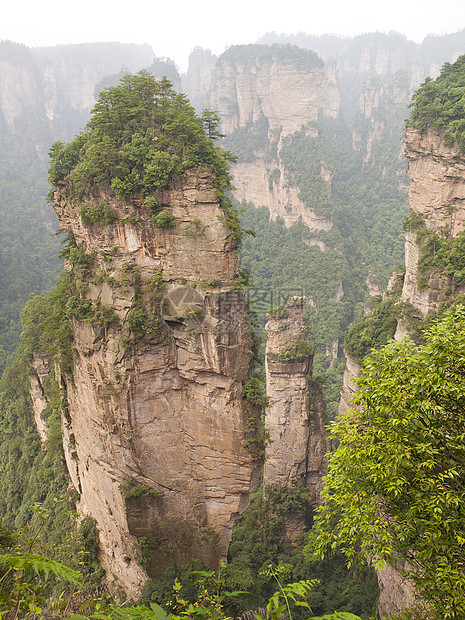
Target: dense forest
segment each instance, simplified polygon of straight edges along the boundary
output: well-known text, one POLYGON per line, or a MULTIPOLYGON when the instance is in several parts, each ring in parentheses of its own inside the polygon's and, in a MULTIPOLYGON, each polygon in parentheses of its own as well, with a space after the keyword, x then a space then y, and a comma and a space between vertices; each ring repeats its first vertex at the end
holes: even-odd
MULTIPOLYGON (((334 457, 327 494, 336 493, 335 504, 318 516, 319 538, 305 489, 297 484, 264 496, 258 486, 248 509, 234 529, 227 563, 218 575, 196 561, 169 569, 164 580, 148 581, 138 606, 124 608, 99 589, 103 575, 98 563, 98 538, 94 522, 86 517, 75 527, 76 501, 65 474, 60 429, 61 404, 57 383, 51 379, 47 389, 54 397, 42 414, 50 433, 42 446, 32 421, 28 371, 34 351, 62 352, 61 363, 71 351, 68 319, 77 313, 90 321, 111 320, 101 308, 97 313, 76 302, 80 294, 66 276, 58 276, 61 266, 55 220, 44 199, 47 192, 45 144, 51 147, 50 180, 80 197, 103 185, 120 198, 139 192, 146 210, 162 229, 173 224, 153 196, 153 189, 167 186, 186 171, 205 166, 211 170, 228 222, 241 245, 242 276, 250 272, 248 295, 260 340, 269 306, 283 301, 262 292, 305 293, 316 303, 305 309, 309 338, 316 348, 314 375, 323 387, 329 420, 336 416, 344 360, 342 345, 361 362, 372 348, 381 346, 394 335, 396 302, 376 299, 365 318, 346 331, 364 310, 369 286, 381 292, 393 270, 402 263, 404 238, 402 224, 407 215, 406 177, 400 153, 404 119, 408 113, 406 101, 394 106, 385 98, 377 109, 382 129, 367 154, 371 125, 351 108, 352 120, 323 118, 284 139, 279 153, 274 149, 265 118, 221 141, 220 118, 212 111, 195 112, 185 95, 177 93, 168 79, 155 80, 162 69, 173 80, 173 63, 163 60, 144 73, 110 73, 95 86, 99 96, 91 121, 70 143, 66 134, 54 135, 42 116, 25 114, 1 139, 2 280, 1 333, 3 377, 0 386, 0 503, 1 603, 11 618, 28 617, 120 618, 227 618, 254 609, 262 619, 280 618, 286 611, 297 619, 310 616, 367 620, 376 614, 377 585, 374 571, 361 564, 345 568, 345 556, 362 541, 362 552, 381 560, 418 554, 420 569, 412 578, 440 617, 459 618, 462 612, 461 543, 461 425, 448 428, 450 407, 461 416, 460 381, 447 383, 447 403, 437 385, 444 385, 444 343, 454 351, 454 376, 461 377, 461 307, 448 312, 420 338, 421 345, 389 345, 365 363, 374 370, 361 383, 359 402, 376 420, 380 436, 357 436, 357 455, 364 455, 361 466, 343 440, 365 423, 365 418, 342 418, 332 435, 342 445, 334 457), (230 200, 230 162, 250 160, 264 152, 291 173, 303 202, 316 213, 333 218, 331 231, 312 233, 301 221, 287 227, 281 219, 272 220, 266 207, 230 200), (385 475, 370 489, 360 489, 364 498, 386 492, 395 519, 429 524, 428 541, 435 540, 435 546, 414 546, 412 529, 400 530, 401 543, 396 547, 382 529, 373 533, 373 505, 353 504, 347 494, 348 476, 359 477, 362 466, 370 471, 381 468, 385 475), (412 389, 411 400, 390 423, 405 425, 404 447, 420 442, 427 454, 399 451, 399 443, 388 443, 375 459, 370 447, 393 430, 386 427, 386 393, 397 377, 399 356, 404 360, 404 379, 412 389), (289 515, 305 512, 307 529, 301 546, 292 546, 282 534, 289 515), (431 428, 415 412, 427 377, 438 377, 427 396, 437 423, 431 428), (411 485, 411 492, 393 485, 393 455, 398 455, 399 483, 411 485), (362 510, 362 538, 353 536, 354 511, 362 510), (319 173, 322 162, 333 170, 330 191, 319 173), (453 540, 434 515, 447 513, 453 540), (443 462, 436 458, 446 434, 449 457, 443 462), (354 150, 353 133, 357 129, 363 148, 354 150), (412 475, 416 469, 434 472, 438 477, 412 475), (440 569, 433 580, 428 567, 436 562, 440 569), (373 537, 390 548, 369 544, 373 537), (22 306, 22 337, 17 315, 22 306), (341 284, 344 296, 334 295, 341 284)), ((438 80, 427 80, 416 93, 409 123, 422 131, 430 125, 446 132, 447 141, 463 150, 463 58, 445 66, 438 80)), ((461 283, 461 241, 444 243, 440 252, 429 258, 426 238, 423 268, 452 269, 461 283)), ((274 45, 267 54, 304 71, 324 63, 317 55, 274 45)), ((68 237, 64 254, 78 269, 86 269, 88 261, 68 237)), ((85 210, 80 214, 86 224, 111 222, 112 213, 102 207, 102 211, 85 210)), ((242 59, 265 57, 262 45, 239 48, 242 59)), ((264 351, 258 352, 256 377, 260 377, 264 351)), ((237 48, 227 52, 237 60, 237 48)))

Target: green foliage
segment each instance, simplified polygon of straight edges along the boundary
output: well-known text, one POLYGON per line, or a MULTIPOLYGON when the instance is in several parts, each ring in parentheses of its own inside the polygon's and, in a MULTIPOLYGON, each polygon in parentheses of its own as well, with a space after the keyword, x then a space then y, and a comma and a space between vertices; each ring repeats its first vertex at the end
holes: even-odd
POLYGON ((147 196, 144 200, 143 205, 146 210, 153 216, 154 216, 159 212, 160 208, 158 201, 155 196, 147 196))
POLYGON ((73 317, 79 320, 90 324, 95 327, 102 326, 106 327, 116 320, 116 316, 111 308, 102 305, 99 300, 93 302, 90 300, 82 298, 78 295, 71 295, 67 301, 66 312, 68 317, 73 317))
POLYGON ((168 213, 170 212, 163 210, 152 217, 154 222, 158 227, 166 229, 175 227, 178 221, 168 213))
POLYGON ((266 396, 266 384, 263 376, 255 375, 244 382, 242 390, 243 394, 251 405, 258 407, 262 410, 269 406, 269 397, 266 396))
MULTIPOLYGON (((84 591, 83 574, 61 563, 38 554, 19 552, 15 555, 0 555, 0 572, 2 564, 8 568, 0 579, 0 613, 14 620, 20 618, 52 617, 68 618, 74 620, 185 620, 229 620, 237 605, 236 601, 246 593, 242 591, 228 591, 224 577, 225 567, 222 562, 218 572, 207 570, 196 570, 191 572, 190 581, 195 575, 195 585, 190 594, 176 577, 172 583, 170 594, 163 607, 153 601, 143 605, 122 605, 118 600, 112 601, 108 596, 98 597, 84 591), (58 598, 50 595, 37 575, 47 576, 52 573, 57 579, 73 584, 75 589, 62 591, 58 598)), ((265 609, 253 613, 257 620, 280 620, 286 617, 291 620, 299 609, 304 609, 307 617, 312 611, 310 604, 317 580, 302 580, 286 584, 281 581, 289 572, 284 564, 275 567, 270 563, 261 573, 268 579, 273 579, 278 587, 266 603, 265 609)), ((348 620, 361 620, 357 615, 343 613, 324 617, 348 620)), ((307 620, 318 620, 313 616, 307 620)))
POLYGON ((154 338, 158 339, 162 333, 162 324, 160 319, 154 308, 150 308, 150 312, 148 312, 142 299, 139 295, 134 302, 132 307, 128 314, 124 325, 131 333, 134 341, 141 342, 145 342, 154 338))
MULTIPOLYGON (((279 315, 280 309, 288 298, 295 295, 305 295, 316 301, 315 317, 305 322, 310 327, 312 341, 316 346, 316 354, 321 353, 325 357, 325 349, 341 336, 347 309, 346 304, 330 300, 335 294, 340 280, 345 278, 348 268, 347 262, 341 253, 330 247, 323 251, 316 245, 309 245, 308 240, 315 236, 300 221, 287 229, 281 220, 271 222, 268 209, 247 206, 240 215, 243 228, 252 228, 258 232, 256 236, 244 236, 241 248, 241 266, 249 270, 253 277, 253 284, 247 292, 251 309, 257 316, 257 338, 263 342, 267 312, 279 315)), ((342 369, 337 365, 337 375, 331 375, 328 385, 336 395, 331 397, 331 414, 334 415, 337 409, 338 391, 342 378, 342 369)), ((309 317, 309 309, 305 312, 309 317)))
POLYGON ((266 497, 272 508, 277 514, 296 513, 305 513, 309 495, 307 487, 302 482, 297 479, 293 479, 289 485, 271 485, 267 486, 265 491, 266 497))
POLYGON ((0 564, 6 564, 11 567, 14 571, 26 571, 31 570, 38 574, 43 572, 46 578, 51 573, 62 579, 67 581, 73 584, 77 584, 79 579, 79 573, 76 571, 56 561, 44 557, 38 554, 24 553, 18 556, 4 555, 0 555, 0 564))
POLYGON ((411 211, 403 224, 403 230, 407 232, 408 231, 418 232, 423 231, 426 229, 424 217, 419 213, 411 211))
POLYGON ((148 284, 147 287, 149 291, 156 294, 164 288, 165 284, 165 282, 162 276, 161 270, 157 270, 148 284))
POLYGON ((332 172, 334 165, 333 156, 322 136, 313 137, 310 126, 283 139, 283 144, 279 154, 281 160, 286 167, 286 171, 290 174, 290 181, 294 180, 299 189, 299 196, 310 209, 316 213, 328 217, 334 213, 334 205, 331 199, 329 183, 325 181, 323 176, 324 172, 332 172))
POLYGON ((64 187, 79 199, 98 186, 113 190, 118 198, 123 198, 130 194, 139 194, 145 197, 153 195, 155 189, 168 187, 173 179, 190 169, 207 168, 211 170, 215 185, 219 190, 230 189, 229 163, 233 158, 230 153, 219 147, 215 147, 212 140, 216 131, 214 114, 198 118, 185 96, 174 91, 171 82, 165 78, 158 81, 148 71, 142 71, 135 75, 127 74, 122 77, 118 86, 101 90, 99 99, 92 112, 92 117, 84 131, 67 145, 57 141, 50 150, 51 164, 49 172, 51 183, 58 187, 64 187), (203 124, 208 119, 207 128, 211 135, 206 135, 203 124))
POLYGON ((92 272, 92 268, 95 256, 94 252, 87 252, 85 245, 78 247, 74 245, 70 245, 67 249, 65 254, 68 260, 73 266, 73 273, 84 279, 90 279, 92 272))
POLYGON ((120 487, 121 492, 124 498, 129 499, 144 496, 157 497, 161 497, 162 493, 153 489, 145 483, 139 482, 133 478, 127 475, 123 477, 120 487))
POLYGON ((214 141, 215 140, 226 136, 220 132, 220 126, 221 120, 219 116, 217 111, 212 111, 205 108, 202 112, 201 121, 206 134, 210 140, 214 141))
POLYGON ((292 45, 288 44, 280 45, 281 44, 265 45, 252 44, 250 45, 243 45, 231 46, 221 55, 220 60, 231 61, 236 62, 240 61, 252 63, 261 62, 271 62, 275 61, 281 64, 291 64, 299 71, 308 72, 312 71, 316 68, 322 68, 324 65, 323 60, 313 51, 292 45))
POLYGON ((276 353, 268 353, 268 358, 277 361, 286 363, 303 362, 313 355, 315 349, 314 344, 304 340, 299 340, 298 342, 287 345, 283 350, 276 353))
POLYGON ((453 64, 445 63, 438 78, 434 81, 428 77, 413 96, 412 111, 406 125, 425 131, 428 126, 434 127, 444 132, 446 141, 450 145, 455 144, 460 151, 465 152, 465 55, 461 55, 453 64))
POLYGON ((263 460, 265 457, 266 447, 269 442, 269 434, 265 428, 265 411, 270 403, 269 398, 266 394, 266 385, 264 375, 257 373, 243 383, 242 393, 247 401, 247 406, 245 407, 246 417, 244 424, 244 430, 245 440, 242 445, 251 453, 254 458, 263 460))
POLYGON ((265 427, 265 415, 263 413, 258 415, 256 414, 249 415, 244 423, 243 430, 245 438, 242 445, 251 454, 254 459, 263 461, 265 459, 266 451, 266 447, 270 440, 269 433, 265 427))
MULTIPOLYGON (((453 285, 460 286, 465 282, 465 233, 452 237, 447 226, 435 231, 428 230, 424 217, 417 213, 410 213, 404 225, 404 230, 416 232, 416 242, 420 248, 420 256, 418 267, 421 278, 418 285, 426 286, 428 278, 437 273, 450 277, 453 285)), ((453 205, 450 210, 457 209, 453 205)))
POLYGON ((465 399, 465 308, 459 305, 433 324, 426 333, 427 343, 417 348, 410 339, 390 343, 365 360, 364 375, 357 381, 359 390, 354 398, 357 409, 339 418, 332 426, 331 437, 340 444, 330 458, 330 469, 324 493, 327 502, 319 511, 320 549, 340 547, 352 562, 359 555, 371 558, 378 566, 400 560, 407 562, 406 574, 412 581, 419 595, 431 607, 430 617, 458 619, 464 616, 465 587, 463 542, 465 538, 465 523, 462 498, 465 481, 464 403, 465 399))
POLYGON ((220 220, 226 223, 230 230, 233 238, 237 247, 241 246, 245 234, 249 234, 253 237, 255 233, 252 230, 244 229, 241 224, 239 210, 233 206, 232 200, 223 192, 217 192, 217 197, 225 215, 219 216, 220 220))
POLYGON ((90 204, 85 204, 81 209, 81 218, 82 222, 86 225, 99 224, 110 224, 116 219, 112 214, 110 206, 106 202, 98 205, 90 204))
MULTIPOLYGON (((267 601, 275 592, 275 581, 269 570, 269 565, 280 568, 282 580, 291 581, 318 579, 320 583, 314 589, 310 602, 314 614, 332 613, 335 608, 360 615, 365 620, 373 615, 378 590, 375 572, 364 568, 357 572, 349 572, 344 566, 343 557, 332 555, 323 561, 317 558, 314 553, 306 550, 314 536, 312 529, 307 532, 302 546, 292 546, 283 537, 284 517, 291 514, 304 516, 307 510, 307 491, 297 482, 287 490, 278 488, 268 487, 263 497, 261 488, 253 492, 250 505, 234 528, 228 555, 228 563, 222 572, 226 587, 248 591, 239 598, 234 607, 235 615, 240 615, 248 610, 267 606, 267 601), (277 493, 271 498, 269 491, 277 493)), ((297 611, 293 614, 302 620, 309 620, 305 610, 297 611)))
POLYGON ((421 241, 421 253, 418 267, 421 274, 425 277, 436 271, 451 277, 453 284, 457 286, 462 286, 465 282, 465 234, 463 233, 451 239, 445 232, 440 231, 435 233, 425 233, 421 241))
POLYGON ((180 79, 178 70, 174 61, 166 57, 156 57, 153 61, 150 66, 147 67, 147 70, 155 76, 159 78, 165 77, 169 80, 173 82, 180 79))
POLYGON ((258 120, 254 121, 250 120, 243 126, 236 129, 230 136, 226 137, 224 143, 226 148, 235 154, 239 162, 250 162, 256 160, 257 154, 264 155, 269 155, 269 122, 263 114, 258 120))
POLYGON ((348 354, 361 364, 363 359, 372 349, 376 349, 385 344, 394 337, 397 325, 396 301, 390 299, 383 301, 381 295, 371 299, 368 313, 350 327, 346 335, 344 346, 348 354))
MULTIPOLYGON (((50 121, 36 110, 27 107, 22 115, 16 119, 14 127, 3 125, 0 134, 0 211, 2 238, 0 260, 0 373, 13 361, 21 330, 20 313, 22 307, 29 297, 52 289, 62 268, 57 255, 60 247, 60 241, 54 234, 57 229, 55 214, 46 206, 47 184, 43 153, 47 150, 51 140, 49 134, 50 121)), ((24 49, 32 60, 31 50, 24 49)), ((5 51, 5 41, 0 45, 5 51)), ((8 62, 16 63, 9 58, 8 62)))
POLYGON ((68 274, 63 273, 55 289, 49 296, 41 295, 32 298, 24 307, 21 313, 21 320, 23 324, 23 330, 21 336, 22 348, 20 354, 30 360, 34 353, 42 353, 50 359, 58 360, 63 371, 68 370, 72 361, 73 347, 73 337, 68 315, 68 303, 73 290, 72 282, 68 274))
POLYGON ((285 572, 287 567, 282 566, 274 567, 270 564, 263 573, 273 577, 277 583, 279 590, 274 593, 269 600, 263 616, 260 614, 255 614, 256 620, 278 620, 284 616, 292 620, 292 610, 296 607, 303 607, 311 613, 311 608, 308 601, 313 590, 318 582, 314 580, 303 580, 297 583, 292 583, 285 586, 281 582, 279 578, 280 573, 285 572))

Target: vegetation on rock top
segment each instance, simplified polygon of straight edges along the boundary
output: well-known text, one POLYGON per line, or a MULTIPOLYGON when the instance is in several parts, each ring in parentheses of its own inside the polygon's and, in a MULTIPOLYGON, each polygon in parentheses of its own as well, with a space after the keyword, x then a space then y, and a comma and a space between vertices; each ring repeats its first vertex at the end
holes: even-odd
POLYGON ((250 44, 248 45, 235 45, 231 46, 221 55, 220 59, 231 61, 272 61, 274 60, 282 64, 292 64, 297 69, 304 72, 313 70, 315 68, 323 68, 324 62, 315 52, 298 47, 298 46, 287 44, 282 45, 278 44, 268 45, 250 44))
POLYGON ((465 55, 461 55, 453 64, 445 63, 438 78, 434 80, 427 78, 414 95, 412 105, 412 112, 406 125, 424 131, 429 126, 436 128, 444 132, 446 142, 449 146, 456 144, 460 151, 465 152, 465 55))
POLYGON ((211 170, 215 186, 221 192, 230 188, 229 163, 235 159, 229 152, 213 144, 213 139, 220 134, 217 130, 219 119, 212 111, 205 111, 202 117, 197 116, 185 95, 174 92, 170 81, 165 78, 158 80, 145 70, 135 75, 129 74, 122 77, 118 86, 102 90, 85 130, 67 145, 61 142, 55 142, 51 149, 50 182, 57 187, 64 187, 79 199, 96 187, 111 188, 118 198, 124 198, 130 194, 149 196, 158 188, 167 188, 174 178, 192 169, 207 168, 211 170))

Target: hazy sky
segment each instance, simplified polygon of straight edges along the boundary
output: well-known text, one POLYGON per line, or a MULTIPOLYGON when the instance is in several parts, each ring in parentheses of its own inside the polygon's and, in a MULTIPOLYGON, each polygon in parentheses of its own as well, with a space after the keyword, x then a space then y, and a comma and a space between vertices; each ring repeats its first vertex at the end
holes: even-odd
POLYGON ((255 0, 127 0, 123 2, 116 0, 79 0, 73 3, 62 0, 9 0, 2 9, 2 21, 0 27, 0 39, 6 39, 32 46, 88 42, 118 41, 126 43, 149 43, 157 56, 167 56, 175 60, 181 70, 185 70, 189 53, 196 46, 208 48, 218 55, 229 45, 254 42, 266 32, 321 34, 326 33, 350 35, 376 31, 385 32, 396 29, 418 43, 428 34, 453 33, 465 27, 465 0, 388 0, 384 3, 373 0, 255 0))

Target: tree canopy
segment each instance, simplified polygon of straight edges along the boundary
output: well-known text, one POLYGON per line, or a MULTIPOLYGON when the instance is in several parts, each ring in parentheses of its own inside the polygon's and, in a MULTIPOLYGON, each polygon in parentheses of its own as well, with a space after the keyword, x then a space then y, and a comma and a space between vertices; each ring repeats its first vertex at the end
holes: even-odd
POLYGON ((418 594, 437 615, 428 617, 460 619, 465 616, 465 426, 465 306, 459 305, 439 319, 426 331, 427 343, 418 347, 408 338, 388 344, 366 359, 363 375, 358 380, 359 391, 353 399, 357 408, 332 423, 331 438, 340 444, 330 457, 330 469, 324 492, 325 503, 319 511, 320 550, 341 547, 351 563, 356 557, 369 558, 379 566, 401 560, 407 563, 406 574, 412 581, 418 594))
POLYGON ((424 131, 428 125, 445 131, 445 137, 449 145, 456 143, 461 151, 465 153, 465 55, 461 55, 454 64, 445 63, 438 78, 434 81, 428 77, 413 96, 412 111, 407 124, 420 130, 424 131))
POLYGON ((203 118, 199 118, 185 96, 173 90, 171 82, 165 78, 158 80, 146 70, 135 75, 129 74, 122 77, 119 86, 105 89, 101 92, 85 130, 67 145, 57 141, 51 149, 50 181, 56 186, 65 186, 79 198, 95 186, 111 188, 120 199, 132 193, 147 197, 157 188, 168 187, 173 178, 189 170, 204 167, 210 168, 217 188, 222 191, 230 188, 229 162, 235 160, 232 155, 220 147, 214 146, 213 139, 219 136, 218 127, 219 119, 215 114, 206 112, 203 118))

